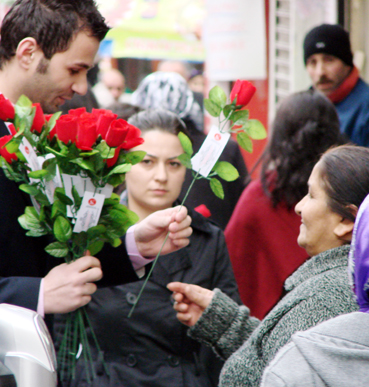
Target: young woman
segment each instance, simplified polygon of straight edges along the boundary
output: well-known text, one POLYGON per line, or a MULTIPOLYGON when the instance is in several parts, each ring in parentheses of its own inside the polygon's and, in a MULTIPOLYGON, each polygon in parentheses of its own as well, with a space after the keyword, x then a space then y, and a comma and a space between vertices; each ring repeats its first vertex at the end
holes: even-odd
MULTIPOLYGON (((225 243, 223 232, 216 226, 197 213, 189 209, 193 231, 189 246, 179 252, 160 257, 131 318, 127 317, 143 284, 143 280, 123 286, 99 290, 94 297, 88 311, 102 350, 109 369, 110 377, 105 373, 101 363, 97 362, 98 378, 96 385, 110 386, 191 387, 216 386, 222 363, 209 348, 188 337, 187 332, 188 328, 178 322, 172 308, 173 302, 170 291, 165 286, 172 281, 185 281, 198 284, 210 289, 214 287, 220 288, 233 299, 241 304, 225 243)), ((144 159, 126 174, 126 189, 121 200, 132 210, 137 213, 141 221, 156 210, 171 207, 178 197, 184 180, 186 170, 177 157, 184 152, 177 135, 181 132, 187 133, 183 123, 176 114, 163 110, 151 110, 138 113, 130 118, 129 122, 141 129, 145 142, 136 148, 147 153, 144 159)), ((87 385, 83 360, 79 360, 77 371, 77 377, 72 385, 81 387, 87 385)), ((98 357, 96 347, 93 352, 98 357)))
POLYGON ((170 283, 167 287, 174 292, 175 308, 180 321, 191 327, 189 332, 192 337, 209 344, 220 355, 227 360, 221 372, 220 386, 259 386, 263 370, 273 358, 278 350, 290 340, 293 333, 300 330, 305 330, 321 322, 341 314, 355 311, 358 307, 352 297, 347 277, 347 262, 353 228, 357 210, 369 191, 369 149, 355 146, 342 146, 326 152, 315 166, 308 182, 308 194, 296 205, 296 212, 302 217, 298 242, 307 252, 312 257, 286 280, 285 287, 287 294, 262 321, 249 316, 249 310, 246 306, 239 307, 219 290, 209 291, 198 286, 179 283, 170 283))
POLYGON ((334 105, 320 93, 312 90, 293 94, 284 100, 278 109, 273 124, 268 144, 261 158, 261 177, 253 181, 243 191, 225 231, 226 241, 243 303, 248 306, 252 315, 261 319, 269 312, 282 296, 284 282, 308 257, 307 252, 298 245, 297 240, 300 224, 300 218, 294 211, 295 205, 306 195, 308 179, 314 166, 323 152, 333 146, 342 144, 339 121, 334 105))

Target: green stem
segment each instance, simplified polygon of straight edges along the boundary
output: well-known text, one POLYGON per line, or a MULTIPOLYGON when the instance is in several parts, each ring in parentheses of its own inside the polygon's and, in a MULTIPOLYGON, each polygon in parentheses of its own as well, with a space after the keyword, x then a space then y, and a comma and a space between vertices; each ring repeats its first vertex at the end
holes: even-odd
MULTIPOLYGON (((135 301, 128 315, 128 318, 130 318, 143 292, 150 277, 152 273, 164 246, 169 236, 169 232, 168 232, 160 249, 154 260, 149 272, 145 280, 135 301)), ((199 174, 198 170, 192 181, 182 201, 179 209, 178 212, 181 210, 195 181, 196 181, 199 174)))

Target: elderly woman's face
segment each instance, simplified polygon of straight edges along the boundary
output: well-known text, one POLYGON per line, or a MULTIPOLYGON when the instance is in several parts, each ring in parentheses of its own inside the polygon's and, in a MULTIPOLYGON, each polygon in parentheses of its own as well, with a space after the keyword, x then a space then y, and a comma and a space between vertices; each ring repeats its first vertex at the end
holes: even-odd
POLYGON ((308 182, 308 194, 296 205, 295 210, 297 214, 301 216, 301 220, 300 233, 298 237, 298 244, 306 250, 309 256, 313 256, 329 249, 343 245, 345 242, 336 236, 335 231, 341 222, 342 216, 334 212, 328 207, 327 202, 328 198, 322 186, 322 182, 320 176, 320 167, 319 163, 315 165, 308 182))

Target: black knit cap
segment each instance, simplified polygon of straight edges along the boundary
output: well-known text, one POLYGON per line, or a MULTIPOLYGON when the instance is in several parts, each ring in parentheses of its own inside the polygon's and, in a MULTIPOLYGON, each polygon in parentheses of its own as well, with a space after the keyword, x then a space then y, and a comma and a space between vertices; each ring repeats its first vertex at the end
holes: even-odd
POLYGON ((306 36, 304 42, 304 61, 306 66, 307 59, 313 54, 322 53, 332 55, 340 59, 349 66, 353 66, 353 57, 348 33, 340 25, 324 24, 312 29, 306 36))

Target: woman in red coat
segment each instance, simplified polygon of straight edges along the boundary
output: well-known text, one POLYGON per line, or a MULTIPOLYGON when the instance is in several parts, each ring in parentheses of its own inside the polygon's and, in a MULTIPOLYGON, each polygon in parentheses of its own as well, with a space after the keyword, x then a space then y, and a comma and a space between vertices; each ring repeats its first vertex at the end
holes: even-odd
POLYGON ((239 289, 242 301, 250 308, 252 314, 261 320, 282 296, 284 281, 308 258, 305 250, 298 246, 297 241, 301 219, 294 211, 294 206, 307 194, 307 182, 313 167, 323 152, 334 145, 343 143, 339 128, 339 120, 333 104, 320 93, 310 90, 296 93, 285 99, 278 110, 272 127, 270 140, 260 160, 262 164, 260 179, 255 180, 248 185, 241 196, 225 231, 226 240, 239 289))

